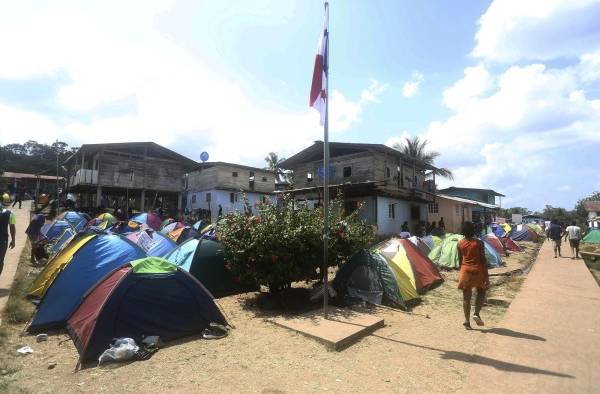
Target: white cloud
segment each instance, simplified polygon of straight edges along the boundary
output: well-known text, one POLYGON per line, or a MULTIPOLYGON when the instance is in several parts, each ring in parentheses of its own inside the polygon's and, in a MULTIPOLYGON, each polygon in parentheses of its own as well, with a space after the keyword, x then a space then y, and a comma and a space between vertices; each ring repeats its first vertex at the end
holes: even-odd
POLYGON ((413 71, 412 76, 411 74, 411 79, 406 82, 403 86, 402 92, 404 97, 412 97, 418 93, 420 85, 424 80, 423 74, 418 71, 413 71))
POLYGON ((385 143, 385 145, 392 147, 397 146, 395 145, 400 145, 400 146, 404 144, 406 139, 410 139, 410 135, 407 130, 403 130, 400 135, 401 136, 396 136, 388 138, 385 143))
MULTIPOLYGON (((70 2, 63 7, 44 2, 33 5, 28 2, 12 4, 9 12, 0 13, 0 78, 20 80, 60 73, 67 76, 68 83, 59 89, 56 102, 60 110, 83 115, 77 120, 56 120, 45 114, 13 108, 7 105, 0 106, 0 142, 33 139, 48 143, 58 137, 74 144, 92 142, 149 140, 169 146, 182 148, 182 152, 195 158, 195 150, 211 150, 211 159, 253 162, 261 162, 267 150, 289 154, 322 137, 317 113, 308 107, 295 111, 255 101, 235 79, 212 66, 210 61, 188 51, 157 29, 159 19, 174 5, 173 1, 135 1, 123 3, 115 0, 83 5, 78 2, 70 2), (133 97, 135 110, 129 113, 99 118, 94 116, 96 109, 133 97)), ((360 120, 360 116, 366 105, 376 102, 388 85, 373 81, 355 100, 334 89, 331 95, 331 130, 341 133, 360 120)))
POLYGON ((495 0, 480 19, 479 28, 475 36, 476 44, 472 54, 476 57, 503 62, 513 62, 521 59, 545 60, 560 57, 578 57, 581 53, 600 48, 600 30, 597 25, 600 18, 600 0, 495 0))
POLYGON ((458 81, 451 87, 445 90, 443 94, 444 103, 448 108, 457 109, 468 105, 490 90, 494 85, 494 80, 484 65, 480 64, 473 67, 469 67, 464 70, 464 78, 458 81))

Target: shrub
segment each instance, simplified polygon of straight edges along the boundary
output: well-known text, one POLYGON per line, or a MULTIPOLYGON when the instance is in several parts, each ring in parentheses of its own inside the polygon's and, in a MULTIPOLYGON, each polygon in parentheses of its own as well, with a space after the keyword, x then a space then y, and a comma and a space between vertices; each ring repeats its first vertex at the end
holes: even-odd
MULTIPOLYGON (((259 284, 268 286, 271 293, 277 293, 289 287, 293 281, 314 279, 318 268, 322 266, 323 256, 323 208, 310 209, 305 203, 294 202, 291 197, 286 196, 276 205, 265 203, 258 204, 254 214, 248 205, 244 212, 231 212, 218 225, 219 240, 223 243, 228 267, 242 282, 259 284)), ((375 232, 373 227, 364 223, 359 216, 360 208, 346 216, 343 208, 343 196, 338 196, 330 205, 329 257, 328 262, 329 266, 340 265, 359 249, 373 242, 375 232)))

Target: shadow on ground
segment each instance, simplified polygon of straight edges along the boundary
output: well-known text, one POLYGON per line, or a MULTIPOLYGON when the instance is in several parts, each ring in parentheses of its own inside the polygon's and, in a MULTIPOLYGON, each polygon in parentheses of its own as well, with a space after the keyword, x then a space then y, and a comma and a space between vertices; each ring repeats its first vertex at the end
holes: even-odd
MULTIPOLYGON (((548 375, 553 376, 573 379, 574 376, 547 370, 503 361, 477 355, 456 351, 450 351, 422 345, 415 344, 407 342, 389 338, 371 333, 371 336, 399 344, 437 352, 441 353, 439 358, 446 360, 455 360, 468 363, 479 364, 489 366, 502 371, 524 373, 548 375)), ((520 334, 523 335, 530 335, 528 334, 520 334)))

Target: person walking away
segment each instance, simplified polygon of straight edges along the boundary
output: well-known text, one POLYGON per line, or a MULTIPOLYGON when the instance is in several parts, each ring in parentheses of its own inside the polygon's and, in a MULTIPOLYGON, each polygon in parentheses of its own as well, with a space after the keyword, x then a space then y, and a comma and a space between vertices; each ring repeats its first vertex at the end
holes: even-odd
POLYGON ((460 268, 458 288, 463 291, 463 308, 465 320, 463 324, 466 329, 471 329, 470 320, 472 289, 476 287, 477 293, 473 319, 479 327, 485 325, 480 316, 481 311, 485 298, 486 291, 489 286, 489 278, 483 242, 475 237, 475 228, 472 222, 468 221, 463 224, 462 233, 466 237, 458 242, 458 255, 460 268))
POLYGON ((555 254, 555 259, 559 256, 562 257, 561 252, 561 241, 563 233, 562 229, 557 220, 553 219, 547 231, 548 238, 550 239, 553 245, 553 249, 555 254))
POLYGON ((445 232, 445 226, 444 219, 445 218, 441 217, 438 223, 438 227, 445 232))
POLYGON ((577 226, 575 221, 572 221, 570 226, 567 227, 565 231, 565 242, 568 238, 572 256, 571 259, 575 259, 575 258, 579 259, 579 246, 581 238, 581 228, 577 226))
POLYGON ((9 210, 4 208, 0 208, 0 276, 4 266, 4 259, 8 248, 12 249, 15 247, 16 235, 16 220, 14 214, 9 210), (11 240, 10 244, 8 241, 9 230, 10 230, 11 240))
POLYGON ((30 240, 31 246, 31 253, 30 262, 34 264, 37 260, 35 256, 36 256, 36 252, 41 235, 41 229, 45 222, 45 216, 41 212, 41 210, 37 210, 35 215, 32 218, 25 232, 30 240))
POLYGON ((19 206, 18 208, 21 209, 22 205, 23 193, 22 191, 16 191, 15 195, 15 199, 12 205, 13 209, 18 202, 19 206))

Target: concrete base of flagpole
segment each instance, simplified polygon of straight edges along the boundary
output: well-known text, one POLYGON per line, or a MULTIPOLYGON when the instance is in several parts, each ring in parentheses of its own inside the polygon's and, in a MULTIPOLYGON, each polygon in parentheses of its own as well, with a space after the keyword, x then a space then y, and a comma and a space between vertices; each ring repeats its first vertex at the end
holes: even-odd
POLYGON ((343 350, 361 338, 384 326, 384 319, 379 317, 346 309, 330 307, 328 310, 328 318, 323 317, 322 310, 313 311, 294 317, 278 317, 267 320, 279 326, 289 329, 317 340, 323 343, 327 346, 335 350, 343 350))

